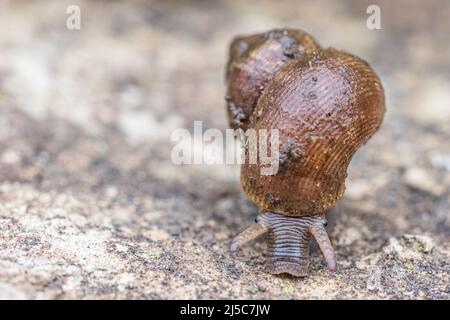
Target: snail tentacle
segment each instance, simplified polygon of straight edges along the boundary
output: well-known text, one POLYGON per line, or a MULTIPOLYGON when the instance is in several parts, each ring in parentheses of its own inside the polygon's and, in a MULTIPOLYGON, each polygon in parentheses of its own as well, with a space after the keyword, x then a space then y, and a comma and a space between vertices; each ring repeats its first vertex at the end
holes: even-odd
POLYGON ((327 233, 323 224, 319 222, 314 224, 310 228, 310 232, 313 236, 317 242, 322 252, 327 264, 329 271, 336 271, 336 260, 335 253, 327 233))
POLYGON ((232 252, 236 251, 240 248, 247 243, 268 232, 269 230, 267 225, 266 214, 264 213, 255 218, 255 223, 243 231, 237 236, 234 238, 230 247, 230 251, 232 252))

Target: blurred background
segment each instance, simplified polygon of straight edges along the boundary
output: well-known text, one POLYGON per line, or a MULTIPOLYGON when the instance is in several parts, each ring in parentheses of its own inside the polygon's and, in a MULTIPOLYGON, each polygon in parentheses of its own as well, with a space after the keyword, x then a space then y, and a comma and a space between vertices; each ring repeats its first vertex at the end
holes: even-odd
POLYGON ((449 1, 322 1, 154 1, 0 0, 0 298, 188 298, 296 298, 363 298, 450 299, 449 271, 450 249, 450 82, 449 1), (264 273, 265 241, 257 241, 233 256, 227 250, 232 237, 251 222, 258 211, 239 188, 239 165, 175 166, 170 160, 171 134, 177 127, 192 130, 194 120, 203 120, 203 128, 227 129, 224 71, 230 41, 235 35, 261 32, 280 27, 300 28, 314 36, 322 46, 345 50, 366 59, 380 76, 386 92, 387 113, 381 130, 357 153, 350 166, 345 197, 328 213, 332 222, 329 231, 337 253, 339 270, 335 275, 327 272, 319 252, 312 253, 309 278, 302 279, 264 273), (368 30, 366 8, 373 3, 381 8, 381 30, 368 30), (68 5, 78 5, 81 10, 81 30, 69 30, 66 25, 68 5))

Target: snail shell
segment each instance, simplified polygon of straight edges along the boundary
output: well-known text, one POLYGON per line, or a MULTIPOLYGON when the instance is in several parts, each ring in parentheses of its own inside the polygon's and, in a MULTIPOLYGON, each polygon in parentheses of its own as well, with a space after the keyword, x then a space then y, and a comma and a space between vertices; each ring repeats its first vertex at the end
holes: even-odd
POLYGON ((269 81, 294 57, 301 54, 317 50, 319 46, 312 37, 303 31, 291 29, 285 29, 270 31, 262 34, 240 37, 234 39, 230 47, 230 57, 227 67, 226 77, 228 85, 227 97, 226 95, 230 126, 236 129, 238 128, 247 129, 249 120, 252 114, 262 90, 269 81))
POLYGON ((345 181, 347 168, 356 150, 370 138, 380 126, 385 110, 383 89, 377 76, 366 62, 350 54, 333 49, 324 49, 311 54, 304 54, 301 59, 293 59, 280 70, 266 85, 251 116, 249 127, 257 129, 278 129, 280 146, 279 165, 279 172, 272 176, 260 175, 261 164, 243 164, 241 168, 241 184, 248 197, 261 207, 269 211, 295 216, 319 214, 334 205, 342 195, 345 189, 345 181))

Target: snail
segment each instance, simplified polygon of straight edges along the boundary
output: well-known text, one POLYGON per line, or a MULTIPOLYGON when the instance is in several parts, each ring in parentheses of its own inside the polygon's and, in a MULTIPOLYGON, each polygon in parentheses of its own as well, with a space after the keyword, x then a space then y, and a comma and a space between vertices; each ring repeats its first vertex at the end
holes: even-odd
POLYGON ((228 63, 226 69, 227 92, 226 99, 230 127, 237 129, 277 129, 279 133, 279 169, 274 175, 260 175, 261 164, 241 163, 241 186, 248 198, 260 208, 260 212, 254 223, 233 239, 230 249, 233 253, 249 241, 268 233, 266 268, 269 273, 276 274, 286 273, 296 276, 306 276, 309 264, 309 243, 312 237, 316 240, 323 254, 329 270, 337 270, 335 253, 325 227, 327 223, 324 211, 334 206, 344 193, 348 166, 354 154, 380 127, 385 111, 384 91, 379 78, 367 62, 351 54, 332 48, 322 48, 313 37, 303 31, 292 29, 277 29, 265 33, 235 38, 231 43, 228 63))

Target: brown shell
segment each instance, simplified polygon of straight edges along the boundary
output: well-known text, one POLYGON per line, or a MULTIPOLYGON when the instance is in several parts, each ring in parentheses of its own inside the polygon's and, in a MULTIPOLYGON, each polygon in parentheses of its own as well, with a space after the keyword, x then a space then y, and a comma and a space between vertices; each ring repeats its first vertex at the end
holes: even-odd
POLYGON ((230 58, 228 62, 226 75, 228 86, 227 96, 226 97, 230 126, 235 129, 240 128, 247 129, 249 120, 259 97, 267 82, 272 79, 274 75, 292 59, 301 54, 318 50, 320 47, 311 36, 304 32, 298 30, 288 29, 282 29, 280 30, 275 30, 261 34, 239 37, 232 42, 230 49, 230 58))
POLYGON ((251 200, 264 209, 286 215, 298 216, 319 214, 334 205, 341 197, 345 189, 345 181, 347 168, 356 150, 376 132, 382 121, 385 110, 385 102, 383 89, 378 77, 366 62, 353 55, 333 49, 322 49, 313 53, 301 54, 284 65, 266 85, 249 120, 248 127, 256 129, 278 129, 280 142, 279 169, 276 175, 261 176, 261 165, 242 164, 241 169, 241 185, 251 200))

